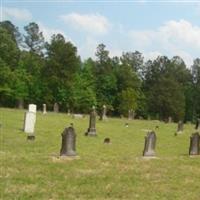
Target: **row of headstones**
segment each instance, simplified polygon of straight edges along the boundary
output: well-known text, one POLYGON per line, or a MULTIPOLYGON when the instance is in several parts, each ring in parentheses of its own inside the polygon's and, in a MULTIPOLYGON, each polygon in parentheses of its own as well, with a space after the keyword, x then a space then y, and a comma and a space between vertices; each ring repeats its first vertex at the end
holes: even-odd
MULTIPOLYGON (((25 113, 24 120, 24 125, 23 130, 28 134, 27 139, 32 140, 36 139, 35 138, 34 132, 36 120, 36 116, 37 106, 34 104, 29 104, 27 113, 26 111, 25 113)), ((89 127, 85 135, 89 135, 94 136, 96 135, 96 113, 95 108, 93 105, 93 109, 91 113, 90 114, 89 127)), ((106 117, 106 113, 105 108, 102 116, 105 118, 106 117)), ((43 108, 45 108, 45 110, 43 110, 43 112, 46 111, 46 106, 47 105, 43 104, 43 108)))
MULTIPOLYGON (((76 156, 76 134, 74 129, 73 126, 69 126, 71 127, 66 128, 61 135, 62 135, 62 143, 60 153, 61 156, 76 156)), ((156 156, 155 152, 156 142, 156 135, 154 131, 147 133, 147 135, 145 138, 145 143, 143 152, 143 156, 146 157, 154 157, 156 156)), ((189 155, 192 156, 199 155, 200 153, 200 136, 198 132, 195 133, 194 132, 190 138, 189 155)))
MULTIPOLYGON (((75 151, 75 138, 76 138, 74 129, 72 126, 68 128, 62 133, 62 140, 61 155, 69 155, 73 156, 73 155, 75 151), (69 152, 74 152, 72 153, 69 152)), ((31 140, 35 139, 34 132, 34 128, 36 120, 36 105, 30 103, 29 107, 28 112, 25 113, 24 127, 24 131, 29 134, 27 138, 31 140)), ((155 156, 155 152, 156 136, 154 132, 149 132, 145 138, 145 146, 143 154, 145 156, 155 156)), ((93 105, 93 109, 90 114, 89 127, 86 133, 84 134, 87 136, 96 136, 96 113, 95 108, 93 105)), ((190 139, 190 149, 189 154, 192 155, 198 155, 199 153, 199 140, 200 138, 198 132, 193 134, 192 135, 190 139)), ((183 131, 183 122, 179 120, 178 127, 178 131, 183 131)), ((200 129, 200 119, 198 119, 196 125, 195 129, 200 129)))
MULTIPOLYGON (((107 109, 106 105, 103 105, 102 110, 102 112, 100 116, 100 120, 106 120, 107 118, 107 114, 106 116, 107 110, 107 109)), ((54 112, 58 113, 59 111, 59 104, 58 103, 54 103, 53 110, 54 112)), ((43 114, 46 114, 47 112, 47 108, 46 104, 43 104, 43 114)), ((70 110, 68 110, 68 114, 70 114, 70 110)))

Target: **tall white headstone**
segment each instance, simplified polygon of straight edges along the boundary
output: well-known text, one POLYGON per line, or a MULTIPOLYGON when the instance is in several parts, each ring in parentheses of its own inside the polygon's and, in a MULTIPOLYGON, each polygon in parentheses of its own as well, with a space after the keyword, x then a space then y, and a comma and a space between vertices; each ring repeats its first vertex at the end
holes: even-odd
POLYGON ((29 104, 28 111, 30 112, 34 112, 35 114, 37 110, 37 106, 34 104, 29 104))
POLYGON ((31 135, 34 135, 34 132, 36 120, 36 113, 32 112, 29 112, 29 111, 25 113, 24 124, 24 132, 25 132, 31 135))

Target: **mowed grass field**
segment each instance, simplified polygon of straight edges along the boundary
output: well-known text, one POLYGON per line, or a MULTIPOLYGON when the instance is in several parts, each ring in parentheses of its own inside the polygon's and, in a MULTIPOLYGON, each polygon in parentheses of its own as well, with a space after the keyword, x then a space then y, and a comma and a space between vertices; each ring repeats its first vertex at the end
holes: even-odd
POLYGON ((129 121, 125 119, 109 118, 108 121, 101 121, 97 120, 97 137, 86 137, 84 134, 88 127, 88 117, 81 119, 73 119, 65 114, 48 113, 44 116, 41 112, 37 112, 37 119, 35 132, 36 138, 35 142, 27 141, 27 135, 22 131, 24 115, 25 110, 17 110, 0 108, 1 117, 0 158, 1 162, 0 187, 1 199, 10 200, 26 200, 30 199, 39 200, 56 200, 95 199, 99 200, 118 199, 165 200, 200 200, 200 157, 190 158, 188 155, 190 134, 194 132, 194 125, 188 124, 184 126, 184 133, 175 137, 174 134, 178 125, 174 123, 168 124, 156 121, 139 120, 129 121), (78 158, 73 160, 67 160, 59 159, 59 155, 61 144, 61 133, 70 123, 74 123, 77 136, 76 146, 77 150, 78 158), (158 125, 160 130, 156 130, 157 140, 156 149, 157 159, 148 160, 143 158, 142 154, 144 146, 144 138, 148 129, 153 130, 158 125), (108 145, 103 144, 104 137, 110 137, 112 144, 108 145), (123 125, 128 121, 129 125, 128 129, 123 125))

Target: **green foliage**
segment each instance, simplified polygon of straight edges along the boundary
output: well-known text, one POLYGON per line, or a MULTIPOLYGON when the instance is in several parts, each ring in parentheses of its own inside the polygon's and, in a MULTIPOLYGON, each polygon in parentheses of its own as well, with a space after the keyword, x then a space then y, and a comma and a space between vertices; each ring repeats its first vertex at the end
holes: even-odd
POLYGON ((119 109, 120 113, 121 113, 125 116, 127 116, 129 110, 131 110, 131 109, 135 111, 138 107, 138 99, 139 95, 136 90, 135 90, 131 88, 127 88, 126 90, 122 90, 121 94, 119 95, 120 101, 119 109))
POLYGON ((33 103, 37 104, 39 109, 44 102, 50 109, 55 102, 59 103, 61 111, 66 111, 66 108, 76 112, 82 112, 86 113, 90 110, 92 105, 96 105, 98 110, 102 109, 102 105, 106 105, 110 114, 114 115, 127 114, 127 109, 134 109, 137 117, 142 115, 145 119, 149 116, 156 118, 164 119, 170 116, 175 120, 186 120, 193 121, 200 116, 200 58, 195 59, 190 71, 186 66, 184 62, 179 56, 174 56, 171 60, 164 56, 159 57, 155 60, 144 63, 144 57, 139 51, 129 52, 123 52, 120 57, 110 57, 109 52, 104 44, 98 44, 96 52, 96 59, 89 59, 82 63, 75 46, 70 42, 65 40, 64 36, 60 34, 53 35, 49 43, 45 43, 43 35, 39 28, 38 24, 32 22, 25 26, 25 35, 21 34, 16 26, 9 21, 2 21, 0 24, 0 105, 13 107, 22 102, 26 104, 33 103))

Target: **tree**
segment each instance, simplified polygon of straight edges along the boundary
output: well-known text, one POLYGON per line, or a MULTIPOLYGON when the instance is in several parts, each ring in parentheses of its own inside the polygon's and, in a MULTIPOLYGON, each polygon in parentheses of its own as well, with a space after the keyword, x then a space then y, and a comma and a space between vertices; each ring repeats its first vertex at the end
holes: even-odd
POLYGON ((63 107, 66 107, 66 104, 71 104, 72 102, 72 87, 75 73, 80 69, 80 58, 77 54, 77 48, 70 42, 66 42, 64 38, 61 34, 57 34, 52 36, 51 43, 47 45, 47 60, 46 65, 43 72, 45 79, 46 91, 45 89, 46 96, 45 98, 47 102, 51 102, 52 105, 55 101, 63 105, 63 107))
POLYGON ((20 52, 15 40, 12 35, 13 34, 10 34, 8 30, 4 28, 2 24, 0 26, 0 36, 1 34, 0 41, 0 57, 12 70, 16 68, 17 65, 19 60, 20 52))
POLYGON ((135 90, 131 88, 127 88, 126 90, 122 90, 121 94, 119 95, 121 100, 119 106, 119 108, 118 108, 121 114, 124 114, 122 115, 127 116, 129 110, 131 110, 131 109, 135 111, 138 107, 138 99, 139 95, 136 90, 135 90))
POLYGON ((44 38, 42 32, 40 32, 38 24, 34 23, 36 22, 32 22, 30 23, 26 26, 24 28, 26 32, 25 36, 24 34, 25 41, 25 45, 26 43, 27 47, 30 51, 30 52, 40 55, 42 54, 42 50, 44 49, 44 38))

